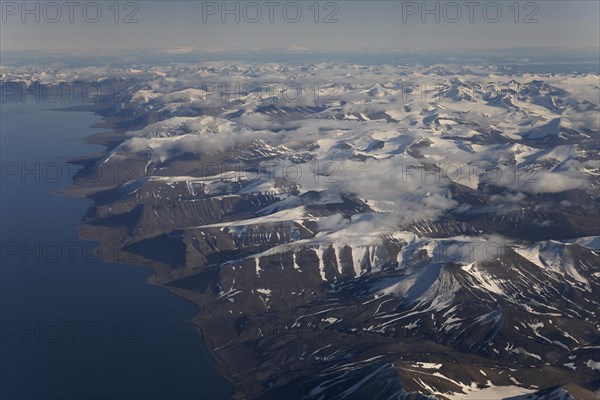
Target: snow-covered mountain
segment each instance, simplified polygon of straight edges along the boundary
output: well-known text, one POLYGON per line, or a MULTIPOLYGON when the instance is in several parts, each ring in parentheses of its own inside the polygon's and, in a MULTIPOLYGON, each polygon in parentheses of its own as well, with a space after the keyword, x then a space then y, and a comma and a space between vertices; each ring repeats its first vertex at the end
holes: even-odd
POLYGON ((101 242, 107 259, 151 265, 156 273, 154 280, 201 306, 196 320, 209 349, 241 398, 347 398, 477 398, 494 390, 500 398, 590 398, 599 385, 599 199, 600 81, 599 75, 490 72, 488 67, 319 65, 212 65, 149 66, 132 69, 5 69, 0 88, 11 93, 16 86, 96 84, 104 95, 88 105, 112 123, 116 133, 107 136, 105 155, 89 158, 73 185, 96 201, 84 218, 83 236, 101 242))

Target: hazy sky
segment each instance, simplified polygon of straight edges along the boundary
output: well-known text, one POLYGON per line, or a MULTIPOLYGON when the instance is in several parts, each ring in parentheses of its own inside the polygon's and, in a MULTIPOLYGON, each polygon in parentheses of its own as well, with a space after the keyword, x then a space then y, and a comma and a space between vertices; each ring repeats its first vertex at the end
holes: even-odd
POLYGON ((598 48, 600 44, 600 7, 598 1, 543 1, 529 2, 501 1, 455 2, 351 1, 319 2, 315 8, 315 1, 262 1, 250 2, 153 1, 117 2, 120 9, 117 16, 112 1, 78 1, 72 10, 62 0, 47 6, 45 2, 28 2, 24 8, 21 2, 2 1, 2 20, 0 36, 0 49, 4 52, 23 50, 62 51, 98 54, 125 49, 144 49, 167 53, 210 52, 275 49, 286 52, 313 51, 319 52, 374 51, 456 49, 484 49, 523 47, 598 48), (126 16, 131 13, 138 22, 125 23, 126 16), (234 10, 231 14, 222 14, 223 9, 234 10), (423 15, 424 8, 434 12, 423 15), (25 8, 34 11, 27 15, 25 8), (98 7, 103 15, 97 16, 98 7), (324 21, 328 15, 330 23, 324 21))

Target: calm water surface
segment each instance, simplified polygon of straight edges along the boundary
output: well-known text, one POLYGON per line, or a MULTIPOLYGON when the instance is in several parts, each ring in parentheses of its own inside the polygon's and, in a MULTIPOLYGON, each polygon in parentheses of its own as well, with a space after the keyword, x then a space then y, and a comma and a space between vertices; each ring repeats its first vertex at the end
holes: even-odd
POLYGON ((4 103, 0 105, 1 196, 0 209, 2 256, 0 271, 0 398, 226 398, 232 393, 224 380, 218 376, 214 362, 205 350, 199 336, 187 321, 197 312, 195 306, 159 287, 145 284, 152 271, 139 266, 109 264, 97 259, 91 243, 79 240, 77 231, 90 200, 64 197, 54 193, 68 185, 72 168, 65 163, 70 158, 102 149, 82 143, 85 136, 102 131, 89 127, 100 119, 90 112, 56 111, 51 109, 74 104, 31 103, 4 103))

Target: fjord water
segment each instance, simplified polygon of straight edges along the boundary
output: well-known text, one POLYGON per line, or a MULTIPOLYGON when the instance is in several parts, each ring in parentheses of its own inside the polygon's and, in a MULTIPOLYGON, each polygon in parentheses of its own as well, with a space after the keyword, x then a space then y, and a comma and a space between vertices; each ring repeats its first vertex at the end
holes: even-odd
POLYGON ((31 101, 1 104, 1 225, 2 263, 0 270, 0 398, 227 398, 231 393, 229 386, 217 373, 215 364, 204 348, 200 336, 187 321, 196 313, 196 307, 162 288, 144 283, 152 271, 140 266, 110 264, 99 260, 91 243, 80 240, 76 231, 91 200, 61 196, 55 193, 69 184, 71 168, 66 163, 67 159, 102 150, 83 143, 85 136, 101 131, 89 127, 100 119, 91 112, 57 111, 52 109, 74 105, 31 101))

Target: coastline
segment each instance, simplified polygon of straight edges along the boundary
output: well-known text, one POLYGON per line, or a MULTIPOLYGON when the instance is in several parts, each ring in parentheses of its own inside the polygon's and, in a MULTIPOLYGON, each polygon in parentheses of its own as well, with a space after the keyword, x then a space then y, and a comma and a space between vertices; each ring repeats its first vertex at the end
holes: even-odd
MULTIPOLYGON (((163 287, 172 294, 194 305, 197 309, 194 317, 185 321, 194 327, 214 365, 216 371, 227 383, 231 393, 230 398, 234 398, 234 390, 233 377, 225 366, 225 360, 216 356, 217 353, 208 347, 202 327, 201 319, 202 311, 202 305, 195 301, 193 293, 187 294, 182 290, 167 285, 164 279, 168 274, 169 268, 154 262, 140 258, 136 263, 129 259, 125 263, 121 258, 106 256, 115 253, 113 246, 105 247, 105 242, 92 236, 83 234, 80 225, 78 235, 80 239, 92 241, 97 245, 102 259, 106 261, 120 264, 139 265, 151 269, 153 274, 145 281, 146 284, 163 287)), ((124 135, 126 128, 119 128, 119 123, 124 122, 116 117, 99 112, 105 108, 94 105, 83 105, 55 109, 56 111, 85 112, 91 112, 102 119, 102 122, 91 124, 91 128, 107 129, 107 131, 86 136, 83 140, 84 144, 104 146, 104 150, 83 155, 67 160, 68 163, 83 167, 93 163, 107 154, 125 140, 124 135)), ((96 193, 114 188, 114 185, 103 185, 97 186, 91 185, 76 187, 72 178, 70 184, 54 193, 67 197, 86 198, 95 201, 90 196, 96 193)))

